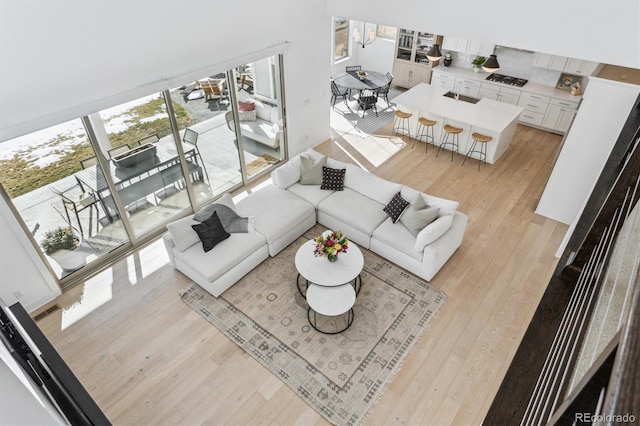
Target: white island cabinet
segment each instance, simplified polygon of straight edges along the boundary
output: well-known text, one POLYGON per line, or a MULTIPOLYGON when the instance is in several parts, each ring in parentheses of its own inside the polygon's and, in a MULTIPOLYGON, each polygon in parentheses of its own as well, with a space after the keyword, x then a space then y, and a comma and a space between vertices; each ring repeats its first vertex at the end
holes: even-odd
POLYGON ((435 142, 439 145, 442 133, 442 125, 447 124, 462 127, 465 131, 460 135, 459 146, 459 151, 463 156, 470 149, 472 142, 470 135, 475 131, 492 137, 492 141, 487 144, 487 163, 493 163, 506 151, 515 133, 519 117, 524 108, 484 98, 480 100, 475 104, 442 96, 448 91, 428 84, 421 83, 394 98, 397 109, 412 113, 410 120, 410 127, 414 138, 418 118, 421 116, 437 120, 438 124, 434 126, 435 142))

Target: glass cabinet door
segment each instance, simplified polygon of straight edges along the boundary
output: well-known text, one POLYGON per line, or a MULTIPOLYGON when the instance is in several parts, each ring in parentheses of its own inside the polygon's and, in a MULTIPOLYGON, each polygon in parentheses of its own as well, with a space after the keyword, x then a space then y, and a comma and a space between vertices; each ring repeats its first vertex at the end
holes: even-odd
POLYGON ((401 29, 398 35, 398 39, 396 57, 398 59, 404 60, 411 61, 413 47, 415 34, 415 31, 411 30, 401 29))
POLYGON ((417 37, 417 41, 416 52, 414 62, 426 65, 429 64, 429 59, 427 58, 427 54, 435 42, 435 36, 434 34, 419 32, 417 37))

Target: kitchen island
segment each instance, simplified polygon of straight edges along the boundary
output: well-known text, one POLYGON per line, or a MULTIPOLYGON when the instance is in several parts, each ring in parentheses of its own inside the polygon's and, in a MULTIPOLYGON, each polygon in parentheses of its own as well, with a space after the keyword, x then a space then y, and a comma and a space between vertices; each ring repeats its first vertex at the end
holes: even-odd
MULTIPOLYGON (((472 144, 471 133, 476 132, 490 136, 494 139, 487 144, 487 163, 493 163, 506 151, 515 133, 522 107, 482 98, 475 103, 464 101, 462 96, 458 99, 443 96, 448 90, 421 83, 394 98, 393 102, 397 104, 397 109, 414 114, 410 119, 410 129, 414 129, 411 136, 415 137, 415 130, 420 116, 439 121, 434 127, 435 145, 439 146, 441 139, 443 124, 449 124, 463 129, 459 141, 459 151, 462 155, 466 154, 472 144)), ((473 158, 478 158, 477 154, 472 154, 473 158)))

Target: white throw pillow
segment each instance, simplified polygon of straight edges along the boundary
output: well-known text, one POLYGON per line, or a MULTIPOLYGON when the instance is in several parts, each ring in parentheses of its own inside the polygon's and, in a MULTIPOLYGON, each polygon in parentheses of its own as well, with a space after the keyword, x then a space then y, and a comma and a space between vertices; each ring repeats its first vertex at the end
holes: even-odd
POLYGON ((416 237, 415 250, 418 251, 423 251, 425 247, 438 239, 451 227, 453 220, 453 214, 448 214, 440 217, 424 228, 416 237))
POLYGON ((300 172, 301 172, 300 160, 299 156, 296 156, 283 165, 274 170, 271 175, 273 184, 281 189, 285 189, 299 181, 301 176, 300 172))
POLYGON ((184 251, 196 243, 200 243, 200 238, 197 233, 191 226, 199 224, 201 223, 193 220, 192 216, 188 216, 188 217, 180 219, 174 222, 167 224, 167 228, 172 237, 172 238, 177 249, 182 252, 184 251))
POLYGON ((229 193, 224 193, 220 198, 215 201, 215 203, 219 204, 224 205, 230 208, 236 213, 238 213, 237 210, 235 203, 233 199, 229 193))

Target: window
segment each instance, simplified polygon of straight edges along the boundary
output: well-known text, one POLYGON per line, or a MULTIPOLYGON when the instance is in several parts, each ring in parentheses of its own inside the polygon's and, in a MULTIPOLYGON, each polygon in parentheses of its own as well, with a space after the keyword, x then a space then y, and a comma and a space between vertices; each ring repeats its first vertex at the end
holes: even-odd
POLYGON ((391 40, 395 41, 397 32, 397 28, 395 27, 383 25, 378 25, 377 28, 377 37, 391 40))
POLYGON ((334 62, 344 58, 348 56, 349 52, 349 20, 345 18, 334 17, 334 62))

